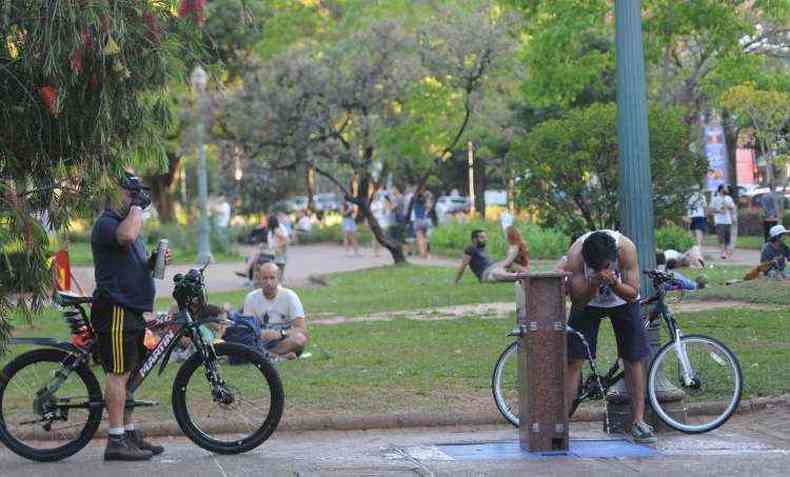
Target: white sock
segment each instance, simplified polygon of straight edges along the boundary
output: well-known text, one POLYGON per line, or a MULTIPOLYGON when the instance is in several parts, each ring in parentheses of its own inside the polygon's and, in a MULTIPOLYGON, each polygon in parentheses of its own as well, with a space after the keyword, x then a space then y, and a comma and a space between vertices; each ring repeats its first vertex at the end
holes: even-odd
POLYGON ((130 423, 125 425, 125 431, 134 431, 135 429, 135 427, 133 423, 130 423))
POLYGON ((120 436, 124 435, 125 431, 124 427, 111 427, 109 430, 109 435, 112 436, 120 436))

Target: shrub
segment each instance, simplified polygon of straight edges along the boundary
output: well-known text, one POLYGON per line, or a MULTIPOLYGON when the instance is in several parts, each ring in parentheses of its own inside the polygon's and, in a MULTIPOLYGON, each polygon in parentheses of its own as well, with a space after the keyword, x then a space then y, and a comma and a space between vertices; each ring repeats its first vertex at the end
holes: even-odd
MULTIPOLYGON (((739 235, 752 235, 759 236, 763 234, 763 223, 762 225, 763 217, 762 212, 749 209, 740 209, 738 212, 738 231, 739 235)), ((715 229, 711 228, 712 232, 715 229)))
POLYGON ((659 228, 655 231, 656 247, 661 250, 672 249, 684 252, 694 245, 694 241, 686 229, 673 224, 659 228))
MULTIPOLYGON (((473 230, 478 229, 484 230, 488 237, 487 249, 491 257, 504 258, 507 247, 504 234, 499 223, 490 221, 475 220, 462 223, 452 221, 434 229, 431 238, 431 247, 433 251, 452 256, 460 255, 465 247, 470 243, 470 235, 473 230)), ((558 258, 565 254, 570 244, 569 237, 554 229, 543 229, 534 224, 517 224, 518 228, 529 247, 530 256, 534 258, 558 258)))

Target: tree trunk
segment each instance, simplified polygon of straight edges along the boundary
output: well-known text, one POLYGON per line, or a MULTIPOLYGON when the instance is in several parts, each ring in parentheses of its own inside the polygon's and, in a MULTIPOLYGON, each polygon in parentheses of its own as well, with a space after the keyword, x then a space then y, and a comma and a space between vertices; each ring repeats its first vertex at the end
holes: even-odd
POLYGON ((738 199, 737 160, 738 139, 739 129, 732 118, 729 110, 723 109, 721 115, 725 142, 728 158, 728 171, 730 192, 733 199, 737 204, 738 199))
POLYGON ((160 222, 165 223, 172 223, 175 218, 175 195, 174 186, 176 173, 181 158, 173 154, 168 152, 168 171, 163 174, 158 174, 146 176, 145 181, 151 188, 151 195, 153 202, 156 206, 160 222))
POLYGON ((307 206, 308 210, 315 211, 315 170, 313 166, 308 166, 305 177, 308 203, 307 206))
MULTIPOLYGON (((396 265, 408 263, 404 254, 402 244, 387 237, 371 210, 367 198, 356 204, 358 207, 359 212, 358 216, 363 216, 375 238, 378 242, 389 251, 396 265)), ((355 201, 359 200, 357 197, 355 201)))
MULTIPOLYGON (((357 199, 361 202, 365 202, 369 207, 371 200, 369 190, 369 178, 367 174, 363 174, 362 176, 358 177, 358 181, 356 191, 356 195, 357 199)), ((356 224, 361 224, 365 219, 361 214, 357 214, 356 219, 356 224)))
POLYGON ((481 220, 485 220, 486 216, 485 192, 487 179, 485 169, 485 161, 478 156, 474 163, 474 176, 475 202, 474 206, 481 220))

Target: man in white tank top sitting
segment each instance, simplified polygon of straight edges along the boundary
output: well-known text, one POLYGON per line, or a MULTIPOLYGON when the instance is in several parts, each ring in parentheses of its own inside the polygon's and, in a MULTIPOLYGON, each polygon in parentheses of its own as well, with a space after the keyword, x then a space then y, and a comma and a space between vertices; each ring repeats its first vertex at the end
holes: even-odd
MULTIPOLYGON (((573 243, 569 251, 565 271, 571 274, 568 285, 572 306, 568 325, 583 333, 590 346, 591 353, 595 358, 598 331, 601 319, 609 316, 616 336, 618 355, 624 362, 626 383, 632 401, 633 419, 631 434, 635 442, 644 443, 656 442, 655 432, 644 420, 645 394, 644 368, 641 361, 649 352, 644 329, 640 319, 639 299, 640 279, 636 248, 633 242, 619 232, 608 230, 600 230, 583 235, 573 243)), ((587 357, 586 349, 578 336, 568 333, 568 366, 566 376, 567 398, 572 402, 576 395, 581 369, 587 357)))

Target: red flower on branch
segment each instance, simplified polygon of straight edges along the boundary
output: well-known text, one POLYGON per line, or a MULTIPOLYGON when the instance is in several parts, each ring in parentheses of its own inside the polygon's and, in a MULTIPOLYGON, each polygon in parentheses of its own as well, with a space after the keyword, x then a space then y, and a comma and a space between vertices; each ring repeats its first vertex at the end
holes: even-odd
POLYGON ((179 5, 178 12, 180 17, 185 17, 188 15, 192 17, 192 21, 198 26, 202 26, 205 20, 205 15, 204 8, 208 0, 181 0, 179 5))
POLYGON ((39 88, 39 93, 50 115, 55 116, 59 115, 58 106, 57 102, 58 92, 56 88, 48 85, 39 88))

